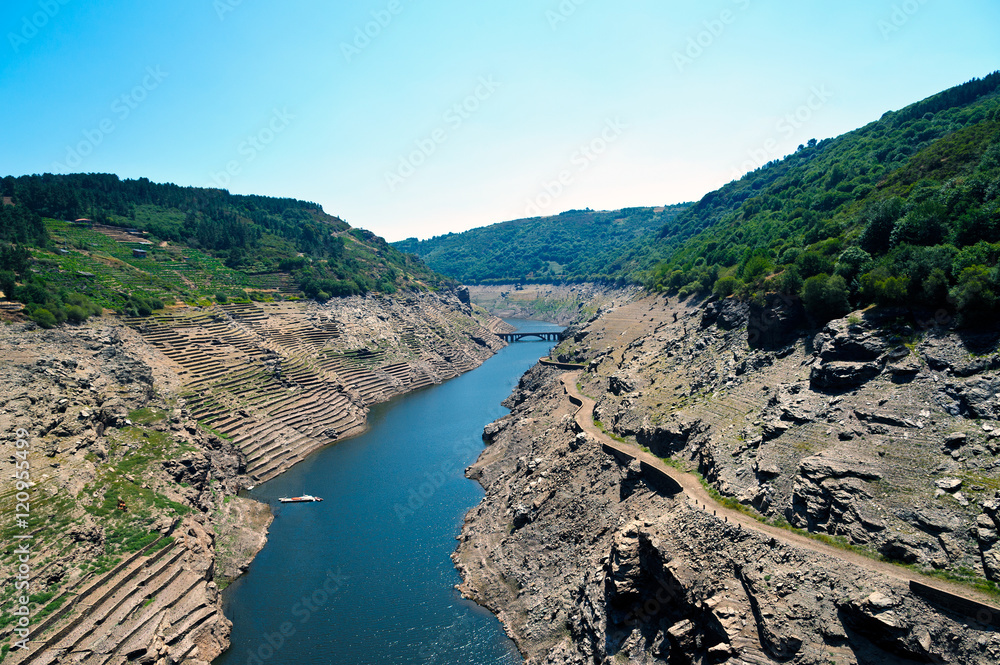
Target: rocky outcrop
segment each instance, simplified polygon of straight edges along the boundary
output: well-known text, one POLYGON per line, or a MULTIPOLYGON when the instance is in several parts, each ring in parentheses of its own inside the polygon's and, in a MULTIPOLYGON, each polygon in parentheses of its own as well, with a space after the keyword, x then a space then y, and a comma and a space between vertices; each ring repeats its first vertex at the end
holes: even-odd
MULTIPOLYGON (((469 514, 454 558, 463 576, 462 592, 495 611, 530 663, 829 663, 877 663, 905 657, 919 662, 987 663, 1000 654, 1000 634, 940 611, 909 591, 906 585, 851 564, 814 555, 735 526, 694 507, 680 494, 664 494, 648 481, 637 464, 618 461, 576 428, 554 371, 534 369, 525 378, 519 391, 531 394, 518 403, 484 455, 469 471, 486 489, 486 500, 469 514)), ((805 464, 813 479, 873 478, 860 461, 852 466, 820 457, 805 464)))
POLYGON ((1000 534, 1000 496, 999 492, 997 499, 987 501, 982 504, 983 511, 976 519, 976 536, 981 550, 984 568, 992 579, 1000 579, 1000 534))
MULTIPOLYGON (((451 292, 334 300, 324 306, 303 303, 235 304, 204 309, 178 307, 152 317, 43 331, 22 323, 0 327, 0 353, 5 371, 0 380, 0 432, 9 454, 0 457, 8 478, 15 472, 14 434, 18 427, 29 432, 32 512, 32 599, 33 629, 29 651, 13 650, 5 658, 14 663, 40 658, 47 662, 68 658, 80 663, 139 662, 154 664, 212 662, 228 645, 230 623, 222 614, 219 588, 244 572, 264 543, 272 514, 267 506, 237 495, 240 489, 281 472, 316 448, 361 430, 369 405, 474 368, 504 344, 493 333, 503 322, 471 309, 451 292)), ((12 578, 22 561, 11 547, 0 559, 0 575, 12 578)), ((14 628, 9 621, 0 633, 9 643, 14 628)))
POLYGON ((483 308, 502 318, 511 319, 543 320, 566 326, 577 320, 583 308, 613 307, 615 302, 626 301, 637 292, 636 288, 617 288, 595 283, 579 283, 575 284, 516 284, 467 286, 472 303, 483 308))
MULTIPOLYGON (((899 311, 888 317, 859 312, 805 337, 783 331, 779 320, 765 344, 754 311, 718 325, 725 300, 708 306, 651 295, 579 324, 555 352, 587 367, 579 377, 583 392, 596 398, 595 416, 608 431, 701 474, 717 492, 774 522, 793 525, 913 566, 996 580, 1000 537, 994 485, 1000 468, 1000 436, 990 414, 996 397, 990 347, 967 345, 970 335, 949 331, 922 332, 899 311)), ((490 448, 469 472, 486 488, 486 501, 469 514, 455 559, 463 575, 463 592, 495 610, 531 663, 795 663, 994 662, 1000 654, 1000 635, 973 617, 865 566, 865 559, 822 556, 741 529, 658 487, 637 463, 611 455, 575 427, 552 369, 531 369, 506 404, 514 411, 490 431, 490 448)))
POLYGON ((875 494, 871 483, 882 478, 880 473, 872 470, 872 463, 862 460, 847 460, 837 457, 829 458, 819 455, 801 461, 793 489, 791 505, 786 517, 792 525, 814 531, 824 531, 831 534, 848 536, 855 543, 870 543, 872 533, 880 532, 886 528, 886 524, 866 507, 875 494))

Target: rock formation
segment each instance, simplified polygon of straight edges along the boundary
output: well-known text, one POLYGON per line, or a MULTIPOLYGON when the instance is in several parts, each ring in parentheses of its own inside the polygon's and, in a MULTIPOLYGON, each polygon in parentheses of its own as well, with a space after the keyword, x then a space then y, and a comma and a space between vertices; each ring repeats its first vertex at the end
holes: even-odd
MULTIPOLYGON (((503 345, 493 332, 505 324, 479 311, 472 312, 451 293, 342 299, 323 305, 300 303, 226 305, 204 309, 180 307, 151 317, 42 331, 27 323, 0 326, 0 354, 5 372, 0 379, 0 423, 7 479, 14 475, 16 429, 29 432, 31 568, 29 648, 4 652, 11 663, 209 663, 227 647, 230 624, 221 611, 219 588, 243 572, 264 543, 271 516, 268 507, 236 494, 242 488, 278 474, 315 449, 362 430, 369 405, 474 368, 503 345)), ((13 643, 15 587, 4 586, 3 643, 13 643)), ((0 558, 0 575, 12 580, 20 561, 13 545, 0 558)), ((10 515, 14 513, 15 492, 5 490, 10 515)))
MULTIPOLYGON (((974 338, 945 330, 919 331, 912 322, 865 313, 832 322, 814 336, 788 338, 782 326, 796 314, 786 302, 761 337, 760 315, 730 299, 703 307, 660 297, 641 298, 579 325, 555 352, 561 360, 587 364, 581 389, 598 400, 594 416, 610 432, 700 474, 720 496, 775 523, 791 525, 886 558, 971 579, 997 581, 1000 471, 994 426, 998 390, 993 389, 996 339, 974 338)), ((530 663, 897 663, 922 662, 991 663, 1000 658, 1000 637, 994 612, 963 612, 853 558, 828 557, 745 530, 651 481, 638 463, 616 458, 577 427, 556 370, 539 366, 528 372, 507 403, 513 413, 487 428, 488 448, 468 473, 484 486, 487 498, 468 515, 455 560, 463 575, 463 592, 496 612, 530 663)))

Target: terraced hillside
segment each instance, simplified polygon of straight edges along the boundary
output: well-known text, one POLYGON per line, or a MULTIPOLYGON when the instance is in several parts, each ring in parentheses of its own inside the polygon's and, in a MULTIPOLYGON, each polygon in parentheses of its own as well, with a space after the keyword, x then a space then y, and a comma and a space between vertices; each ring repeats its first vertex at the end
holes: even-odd
POLYGON ((401 299, 382 296, 357 297, 325 303, 257 303, 218 305, 207 308, 176 307, 154 317, 129 319, 129 323, 168 358, 183 384, 182 395, 194 418, 227 437, 246 455, 247 473, 254 482, 269 480, 321 446, 361 432, 368 406, 456 376, 479 365, 503 344, 495 335, 507 324, 486 314, 471 314, 453 295, 424 294, 401 299))
MULTIPOLYGON (((7 647, 0 655, 3 663, 83 663, 91 665, 132 662, 208 664, 227 647, 230 624, 221 611, 219 589, 243 571, 264 542, 271 517, 267 507, 238 495, 239 489, 272 478, 317 449, 363 430, 369 405, 448 379, 479 365, 504 344, 496 335, 507 324, 460 301, 453 292, 343 298, 324 304, 297 302, 174 307, 155 315, 45 331, 23 322, 0 326, 0 346, 7 371, 0 381, 0 427, 10 434, 22 428, 29 433, 30 517, 25 526, 4 525, 4 540, 10 545, 18 535, 30 534, 30 634, 26 649, 8 647, 16 640, 15 585, 5 585, 0 600, 0 636, 7 647)), ((0 577, 12 580, 21 561, 13 544, 0 551, 0 577)), ((14 515, 17 490, 10 481, 0 494, 0 507, 14 515)), ((0 458, 0 473, 13 477, 16 455, 0 458)), ((2 441, 14 453, 12 438, 2 441)))

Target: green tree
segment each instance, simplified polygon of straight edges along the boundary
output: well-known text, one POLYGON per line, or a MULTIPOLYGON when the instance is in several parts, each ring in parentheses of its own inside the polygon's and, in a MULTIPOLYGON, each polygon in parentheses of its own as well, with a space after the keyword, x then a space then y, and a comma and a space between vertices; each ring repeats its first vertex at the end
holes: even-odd
POLYGON ((716 297, 724 298, 734 294, 743 285, 735 276, 729 275, 718 279, 714 284, 713 293, 716 297))
POLYGON ((939 244, 944 240, 947 230, 946 222, 947 208, 935 201, 929 200, 921 203, 897 222, 890 236, 890 244, 894 246, 906 243, 916 245, 926 246, 939 244))
POLYGON ((860 221, 865 226, 859 241, 860 246, 871 255, 880 255, 888 251, 892 234, 898 220, 905 214, 906 205, 902 199, 895 197, 869 205, 862 214, 860 221))
POLYGON ((837 274, 842 276, 849 284, 853 281, 859 273, 863 272, 871 266, 871 257, 869 253, 857 246, 853 246, 846 249, 839 257, 835 269, 837 274))
POLYGON ((16 282, 16 277, 13 271, 7 270, 0 270, 0 291, 2 291, 7 299, 11 299, 14 297, 14 293, 16 282))
POLYGON ((842 316, 850 311, 850 306, 846 281, 839 275, 830 276, 825 273, 813 276, 805 280, 801 296, 805 309, 814 319, 823 322, 842 316))
POLYGON ((998 294, 1000 290, 998 283, 997 268, 991 268, 981 265, 973 265, 964 269, 959 276, 958 283, 951 294, 960 313, 963 323, 970 324, 991 322, 998 307, 998 294))

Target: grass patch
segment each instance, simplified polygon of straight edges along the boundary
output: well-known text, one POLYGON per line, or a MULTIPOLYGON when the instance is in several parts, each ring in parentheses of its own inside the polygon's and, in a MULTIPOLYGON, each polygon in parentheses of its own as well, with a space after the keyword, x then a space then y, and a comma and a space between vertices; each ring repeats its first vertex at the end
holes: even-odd
POLYGON ((594 419, 594 423, 597 428, 603 433, 614 440, 618 442, 626 444, 630 442, 626 439, 608 430, 600 420, 594 419))
POLYGON ((70 597, 68 594, 67 595, 63 595, 53 600, 42 608, 35 616, 36 619, 40 619, 45 617, 59 609, 70 597))
POLYGON ((168 414, 162 410, 146 407, 131 412, 128 417, 133 423, 141 425, 148 425, 165 420, 168 414))
POLYGON ((891 563, 902 566, 921 574, 964 586, 980 592, 996 601, 1000 601, 1000 587, 994 582, 977 576, 974 571, 962 568, 951 571, 943 570, 925 569, 912 565, 889 561, 891 563))
POLYGON ((227 441, 232 441, 233 437, 218 430, 212 427, 201 421, 198 421, 198 426, 205 431, 227 441))

